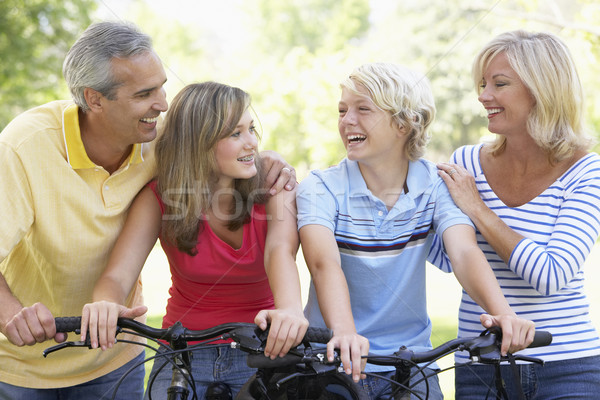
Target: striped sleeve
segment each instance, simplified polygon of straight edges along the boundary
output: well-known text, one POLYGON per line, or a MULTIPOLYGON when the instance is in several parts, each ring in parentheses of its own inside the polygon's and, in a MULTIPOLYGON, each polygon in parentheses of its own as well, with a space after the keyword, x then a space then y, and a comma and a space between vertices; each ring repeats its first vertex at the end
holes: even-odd
MULTIPOLYGON (((511 255, 508 265, 510 269, 530 284, 535 290, 544 295, 551 295, 556 293, 566 286, 579 271, 590 252, 600 232, 600 163, 597 158, 588 156, 578 162, 575 168, 568 174, 560 179, 568 184, 564 191, 563 198, 554 223, 554 228, 546 245, 540 245, 531 239, 525 238, 518 243, 511 255)), ((536 224, 544 224, 548 216, 540 215, 525 222, 529 229, 535 230, 536 224)), ((517 219, 514 224, 520 224, 517 219)))

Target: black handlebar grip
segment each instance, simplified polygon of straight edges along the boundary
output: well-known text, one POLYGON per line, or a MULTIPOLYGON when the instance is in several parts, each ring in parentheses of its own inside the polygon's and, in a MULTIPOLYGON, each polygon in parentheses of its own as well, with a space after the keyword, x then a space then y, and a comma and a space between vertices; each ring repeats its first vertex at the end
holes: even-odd
POLYGON ((81 317, 55 317, 56 331, 59 332, 74 332, 80 329, 81 325, 81 317))
POLYGON ((536 329, 535 334, 533 341, 528 347, 528 348, 532 348, 546 346, 551 344, 552 342, 552 336, 550 332, 546 331, 537 331, 536 329))
POLYGON ((329 342, 333 335, 331 330, 326 328, 308 327, 307 331, 304 338, 306 341, 325 344, 329 342))
POLYGON ((302 362, 302 357, 297 355, 293 355, 289 353, 282 357, 277 357, 273 360, 266 356, 262 353, 258 354, 251 354, 253 353, 247 355, 247 365, 252 368, 275 368, 284 367, 297 364, 302 362))

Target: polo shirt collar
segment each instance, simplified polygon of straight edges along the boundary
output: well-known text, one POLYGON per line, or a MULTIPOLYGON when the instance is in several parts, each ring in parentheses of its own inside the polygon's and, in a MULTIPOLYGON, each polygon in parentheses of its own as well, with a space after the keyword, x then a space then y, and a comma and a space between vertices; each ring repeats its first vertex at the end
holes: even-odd
MULTIPOLYGON (((409 173, 407 178, 408 196, 412 198, 415 198, 422 194, 429 187, 429 179, 423 179, 429 176, 429 171, 425 164, 420 160, 415 161, 409 161, 409 173)), ((349 186, 349 196, 360 196, 371 195, 370 191, 367 187, 358 165, 358 162, 346 159, 348 175, 350 183, 349 186)))
MULTIPOLYGON (((91 161, 86 152, 81 137, 78 113, 78 105, 72 104, 63 111, 63 132, 67 155, 67 160, 73 169, 78 169, 97 168, 96 164, 91 161)), ((144 144, 136 143, 133 147, 127 162, 129 164, 137 164, 144 161, 142 152, 144 144)))

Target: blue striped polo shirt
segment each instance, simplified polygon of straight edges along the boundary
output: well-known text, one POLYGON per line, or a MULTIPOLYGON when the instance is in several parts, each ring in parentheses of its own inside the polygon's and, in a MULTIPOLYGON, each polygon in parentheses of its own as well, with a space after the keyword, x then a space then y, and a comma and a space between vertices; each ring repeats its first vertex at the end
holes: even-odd
MULTIPOLYGON (((369 191, 360 172, 357 162, 345 159, 339 165, 325 170, 312 171, 299 185, 297 199, 299 229, 308 224, 327 226, 334 234, 341 257, 341 265, 349 287, 352 311, 358 333, 368 338, 370 342, 370 351, 375 354, 391 354, 403 345, 416 351, 430 350, 431 322, 427 314, 425 286, 425 266, 435 231, 441 235, 448 227, 458 224, 472 225, 470 221, 455 205, 434 164, 422 159, 410 163, 407 181, 408 193, 402 193, 393 208, 388 211, 386 205, 369 191)), ((325 326, 318 305, 314 287, 312 283, 305 312, 312 326, 325 326)), ((385 370, 390 368, 367 365, 370 370, 385 370)))

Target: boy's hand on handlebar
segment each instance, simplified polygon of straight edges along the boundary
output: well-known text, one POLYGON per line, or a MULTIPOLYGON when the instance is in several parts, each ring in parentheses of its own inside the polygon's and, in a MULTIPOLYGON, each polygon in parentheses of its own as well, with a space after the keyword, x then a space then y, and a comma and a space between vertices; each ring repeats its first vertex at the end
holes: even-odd
POLYGON ((367 361, 361 357, 367 356, 369 351, 369 344, 368 339, 355 332, 343 333, 337 334, 334 330, 334 335, 327 345, 327 357, 330 362, 334 362, 334 349, 339 349, 341 361, 347 375, 352 375, 352 379, 356 382, 367 377, 361 373, 364 369, 367 361))
POLYGON ((255 318, 255 324, 265 331, 270 324, 268 337, 264 355, 274 360, 277 356, 283 357, 291 348, 300 344, 305 334, 309 324, 302 312, 295 312, 283 309, 276 309, 272 310, 263 310, 258 313, 255 318))
POLYGON ((23 307, 0 329, 10 342, 18 346, 33 345, 53 338, 58 343, 66 341, 67 333, 57 333, 53 315, 47 307, 41 303, 37 303, 28 307, 23 307))
POLYGON ((535 325, 532 321, 521 318, 515 315, 496 315, 482 314, 480 318, 481 323, 486 329, 496 325, 502 329, 502 337, 501 353, 504 357, 508 352, 514 353, 528 347, 533 341, 535 333, 535 325))
POLYGON ((100 348, 104 350, 112 347, 115 341, 117 321, 119 317, 128 318, 135 318, 147 313, 147 306, 138 306, 134 308, 128 308, 119 304, 107 301, 97 301, 99 302, 89 303, 83 307, 81 321, 81 340, 85 341, 89 329, 89 337, 92 348, 100 348))

